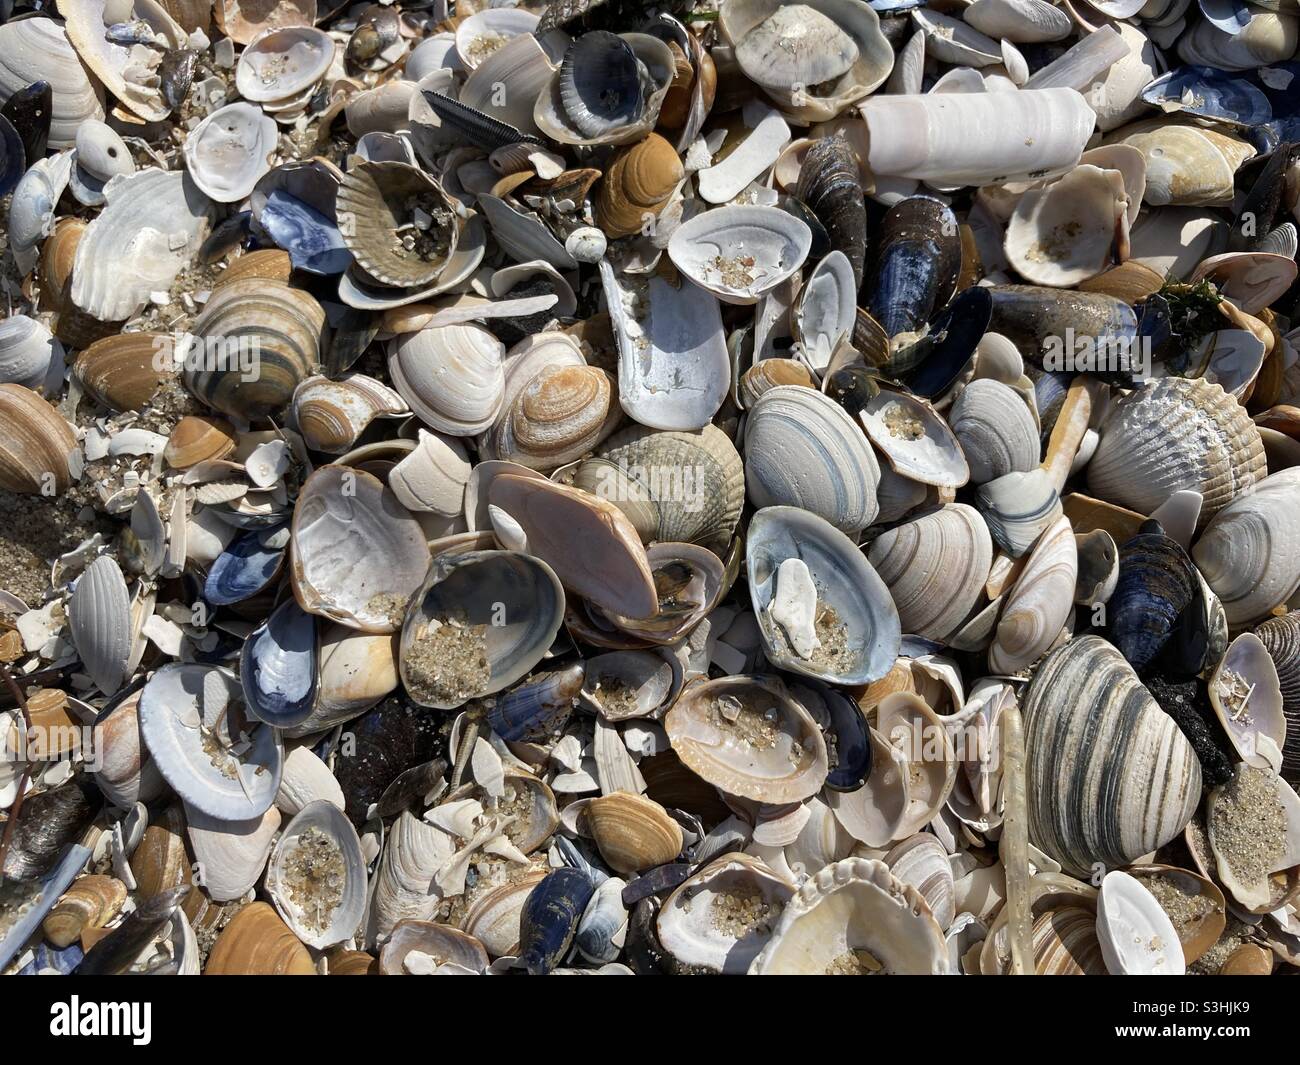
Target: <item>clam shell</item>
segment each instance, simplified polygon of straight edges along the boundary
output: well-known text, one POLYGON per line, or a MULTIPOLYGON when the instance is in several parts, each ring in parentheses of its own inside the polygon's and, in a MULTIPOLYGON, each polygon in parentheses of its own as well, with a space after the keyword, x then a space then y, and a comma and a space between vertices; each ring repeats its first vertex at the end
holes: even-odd
POLYGON ((398 338, 389 349, 388 366, 393 385, 415 412, 429 427, 454 436, 471 436, 488 428, 500 413, 504 398, 503 346, 493 335, 479 325, 465 324, 432 328, 398 338))
POLYGON ((281 823, 280 811, 273 806, 260 815, 244 821, 218 820, 192 808, 186 811, 187 835, 195 858, 197 882, 214 901, 225 902, 239 899, 260 880, 281 823))
POLYGON ((1062 516, 1044 532, 1029 555, 1025 567, 1008 594, 999 619, 996 635, 989 651, 989 667, 997 673, 1014 674, 1033 664, 1059 637, 1071 611, 1077 579, 1077 552, 1074 533, 1068 519, 1062 516))
POLYGON ((794 507, 768 507, 756 512, 749 525, 746 563, 751 599, 767 656, 778 667, 836 684, 865 684, 884 675, 896 659, 901 633, 899 617, 887 587, 851 540, 820 517, 794 507), (825 635, 832 645, 809 659, 801 658, 767 611, 776 596, 777 569, 789 559, 802 560, 815 587, 825 635), (839 632, 850 634, 842 653, 834 646, 839 632))
POLYGON ((360 374, 347 374, 337 380, 314 376, 302 381, 294 391, 292 405, 294 422, 308 447, 331 454, 342 454, 350 449, 372 421, 380 417, 397 417, 410 413, 400 394, 373 378, 360 374))
POLYGON ((139 411, 147 404, 164 381, 172 376, 174 361, 172 351, 173 339, 169 334, 132 332, 96 340, 81 352, 73 365, 72 373, 93 400, 115 411, 139 411))
POLYGON ((109 876, 92 874, 77 879, 67 891, 63 893, 41 923, 41 928, 47 940, 60 949, 66 948, 80 937, 84 931, 100 929, 113 922, 128 897, 126 887, 121 881, 109 876))
POLYGON ((604 175, 599 187, 595 205, 597 222, 608 237, 619 237, 645 232, 648 220, 652 223, 686 176, 681 161, 670 143, 656 134, 651 135, 616 154, 604 175))
POLYGON ((64 26, 50 18, 43 17, 10 21, 0 27, 0 94, 6 100, 32 83, 46 81, 53 89, 48 145, 50 149, 60 150, 73 147, 78 129, 83 122, 104 119, 103 91, 98 82, 92 82, 70 42, 64 26))
POLYGON ((267 620, 246 638, 240 655, 240 673, 246 708, 251 716, 270 725, 283 728, 299 724, 312 713, 316 697, 317 679, 317 624, 312 615, 306 613, 290 599, 275 609, 267 620))
POLYGON ((1241 139, 1230 134, 1162 119, 1144 120, 1116 129, 1111 136, 1114 142, 1130 145, 1142 152, 1147 164, 1147 178, 1143 200, 1150 206, 1178 205, 1191 206, 1224 205, 1232 200, 1235 171, 1255 154, 1255 149, 1241 139))
POLYGON ((870 439, 885 455, 895 472, 923 484, 954 488, 963 486, 970 480, 970 470, 960 444, 952 431, 930 404, 907 394, 882 391, 863 406, 859 417, 870 439))
POLYGON ((1062 9, 1044 0, 976 0, 962 12, 963 19, 979 31, 996 39, 1006 39, 1016 43, 1035 43, 1060 40, 1070 35, 1073 27, 1069 17, 1062 9))
POLYGON ((628 874, 670 862, 677 856, 683 845, 682 829, 661 805, 646 797, 625 792, 616 792, 592 799, 585 809, 586 824, 606 864, 617 873, 628 874))
POLYGON ((1098 939, 1094 914, 1082 906, 1065 905, 1036 914, 1032 926, 1032 939, 1035 972, 1040 975, 1104 975, 1106 970, 1098 939))
POLYGON ((1083 636, 1050 653, 1037 670, 1025 694, 1026 741, 1030 840, 1075 875, 1086 874, 1097 861, 1118 868, 1159 848, 1177 835, 1191 818, 1201 794, 1201 772, 1194 751, 1173 721, 1158 707, 1119 652, 1099 637, 1083 636))
POLYGON ((854 534, 874 522, 877 512, 875 496, 880 472, 873 452, 862 432, 843 408, 815 390, 784 385, 767 391, 750 409, 745 434, 745 469, 749 500, 757 507, 784 505, 800 507, 823 518, 842 531, 854 534))
POLYGON ((269 26, 257 34, 242 51, 235 70, 235 82, 241 96, 253 102, 270 102, 290 99, 315 86, 326 74, 335 57, 335 46, 329 35, 308 25, 282 25, 269 26))
POLYGON ((266 417, 288 404, 297 386, 318 368, 326 315, 317 301, 305 291, 272 279, 246 278, 218 286, 192 327, 197 343, 187 354, 182 378, 187 388, 212 409, 243 420, 266 417))
POLYGON ((895 879, 883 862, 851 857, 823 868, 803 885, 786 906, 769 941, 750 967, 751 975, 831 974, 880 972, 902 975, 941 975, 949 970, 948 955, 942 932, 919 892, 895 879))
POLYGON ((564 593, 554 572, 540 559, 514 552, 474 551, 435 556, 422 587, 412 598, 403 626, 400 647, 400 670, 408 695, 418 704, 446 709, 461 705, 469 699, 491 695, 515 683, 538 664, 554 640, 564 616, 564 593))
POLYGON ((274 802, 284 755, 275 729, 246 722, 238 712, 242 695, 239 682, 231 672, 219 666, 172 663, 159 670, 144 687, 139 704, 140 727, 149 751, 162 774, 188 805, 222 821, 244 821, 261 816, 274 802), (246 728, 248 742, 233 742, 246 728))
POLYGON ((826 746, 819 729, 802 705, 793 699, 779 678, 753 675, 726 677, 686 687, 663 721, 674 751, 689 769, 725 793, 771 804, 802 801, 821 789, 828 771, 826 746))
POLYGON ((1188 966, 1196 961, 1217 942, 1225 927, 1226 904, 1222 893, 1210 879, 1197 873, 1173 866, 1157 865, 1137 865, 1126 871, 1145 885, 1153 893, 1158 890, 1174 893, 1174 905, 1170 908, 1178 912, 1181 899, 1203 899, 1208 905, 1199 917, 1187 918, 1179 914, 1179 919, 1175 920, 1175 929, 1181 942, 1185 962, 1188 966))
POLYGON ((11 383, 50 394, 60 385, 64 368, 62 346, 43 324, 25 315, 17 314, 0 322, 0 384, 11 383))
POLYGON ((829 364, 832 354, 851 335, 856 319, 856 295, 857 287, 849 260, 841 251, 834 250, 819 262, 809 274, 793 312, 792 324, 805 356, 815 369, 824 370, 829 364))
POLYGON ((280 811, 290 817, 295 816, 311 803, 319 801, 331 803, 340 809, 344 809, 345 801, 340 784, 327 765, 306 746, 294 748, 286 753, 281 779, 275 802, 280 811))
POLYGON ((896 605, 903 631, 943 643, 963 623, 981 597, 992 560, 992 543, 986 525, 974 509, 964 504, 951 504, 885 531, 873 541, 866 557, 887 586, 896 605))
POLYGON ((309 802, 287 825, 269 858, 266 887, 278 912, 299 939, 318 950, 351 938, 361 923, 367 895, 366 863, 356 831, 338 807, 326 801, 309 802))
POLYGON ((238 203, 250 195, 259 179, 271 169, 271 161, 278 149, 278 126, 257 107, 242 103, 234 103, 214 111, 189 133, 183 146, 187 170, 197 186, 215 202, 238 203))
POLYGON ((85 668, 102 692, 111 697, 123 684, 129 671, 133 639, 130 595, 120 567, 112 555, 102 555, 89 565, 78 580, 68 604, 69 624, 74 644, 85 668))
POLYGON ((1278 617, 1270 618, 1256 628, 1255 634, 1263 643, 1274 663, 1278 675, 1282 696, 1282 707, 1287 723, 1283 746, 1282 777, 1295 788, 1300 781, 1300 612, 1293 611, 1278 617))
POLYGON ((437 914, 442 900, 432 881, 439 868, 456 853, 453 839, 441 829, 423 821, 408 810, 403 810, 388 830, 382 855, 376 872, 367 915, 366 942, 371 943, 387 936, 398 922, 405 919, 430 920, 437 914))
POLYGON ((811 231, 805 223, 779 208, 743 205, 717 207, 697 215, 677 228, 670 239, 668 250, 675 266, 693 282, 729 304, 751 304, 786 280, 803 265, 811 246, 811 231))
POLYGON ((1032 189, 1020 198, 1007 229, 1005 244, 1006 256, 1016 271, 1030 283, 1067 287, 1096 276, 1111 263, 1114 245, 1123 232, 1117 228, 1126 217, 1128 198, 1122 175, 1117 170, 1104 170, 1092 165, 1081 165, 1043 189, 1032 189))
POLYGON ((166 785, 146 749, 138 720, 139 694, 134 693, 104 711, 94 722, 93 744, 100 763, 95 773, 96 783, 110 803, 123 809, 129 809, 137 802, 149 802, 161 795, 166 785))
POLYGON ((608 963, 616 961, 625 945, 628 928, 628 910, 622 900, 622 893, 628 884, 619 877, 610 877, 599 885, 583 913, 574 938, 574 945, 583 958, 594 963, 608 963))
POLYGON ((1175 491, 1194 490, 1203 494, 1200 528, 1232 500, 1258 485, 1266 472, 1260 435, 1242 406, 1216 384, 1182 378, 1169 378, 1150 383, 1114 402, 1101 427, 1101 440, 1087 470, 1089 490, 1102 499, 1148 515, 1175 491))
POLYGON ((1028 472, 1038 464, 1041 450, 1040 436, 1033 414, 1023 399, 1013 389, 999 381, 985 378, 972 381, 959 394, 948 415, 950 427, 960 443, 968 464, 972 481, 977 484, 986 483, 1011 472, 1028 472))
POLYGON ((76 307, 102 322, 124 321, 140 311, 153 292, 169 290, 178 273, 192 260, 209 231, 216 209, 185 173, 169 172, 150 167, 112 180, 105 186, 106 206, 87 227, 77 247, 70 298, 76 307))
POLYGON ((367 711, 398 686, 396 639, 392 634, 370 634, 337 624, 326 628, 321 637, 320 664, 316 702, 311 715, 300 725, 286 730, 286 736, 300 736, 325 730, 367 711))
POLYGON ((386 633, 397 630, 409 599, 425 576, 429 558, 427 543, 417 522, 382 484, 369 474, 343 467, 329 466, 317 470, 301 488, 293 514, 291 580, 295 597, 304 610, 365 632, 386 633))
POLYGON ((264 902, 253 902, 239 910, 221 932, 211 950, 203 972, 216 975, 315 975, 316 968, 308 950, 270 905, 264 902))
POLYGON ((66 21, 66 37, 76 49, 79 58, 93 73, 106 90, 134 115, 146 122, 158 122, 166 119, 171 109, 162 98, 160 81, 152 64, 160 61, 162 52, 185 48, 187 35, 163 7, 151 0, 136 0, 122 11, 109 6, 109 0, 67 0, 58 11, 66 21), (145 58, 136 51, 144 46, 118 43, 105 31, 123 16, 146 23, 155 40, 164 42, 161 47, 147 49, 145 58))
POLYGON ((38 394, 18 384, 0 384, 0 489, 24 494, 61 495, 71 484, 70 462, 77 443, 71 427, 59 412, 38 394))
POLYGON ((883 860, 897 880, 912 887, 924 898, 940 928, 946 932, 956 916, 953 871, 943 846, 935 836, 923 833, 910 837, 893 847, 883 860))
MULTIPOLYGON (((8 213, 9 239, 17 261, 26 270, 36 261, 40 241, 55 230, 56 207, 69 182, 73 161, 72 153, 64 152, 38 161, 27 170, 13 192, 8 213)), ((59 303, 67 303, 66 286, 60 286, 59 303)), ((78 220, 79 230, 84 231, 86 225, 78 220)), ((64 222, 60 228, 68 228, 70 223, 64 222)))
POLYGON ((388 485, 401 503, 413 512, 432 513, 451 518, 461 513, 465 505, 466 487, 472 471, 465 449, 458 438, 419 429, 417 446, 389 472, 388 485))
POLYGON ((519 945, 521 911, 528 896, 546 874, 545 869, 530 869, 505 884, 488 889, 473 899, 462 921, 462 929, 480 941, 491 957, 515 956, 519 945))
POLYGON ((1300 558, 1293 544, 1298 528, 1296 485, 1300 483, 1300 468, 1289 468, 1262 479, 1254 489, 1220 508, 1193 547, 1192 557, 1208 584, 1222 603, 1230 626, 1240 626, 1264 619, 1266 615, 1289 600, 1300 584, 1300 558))

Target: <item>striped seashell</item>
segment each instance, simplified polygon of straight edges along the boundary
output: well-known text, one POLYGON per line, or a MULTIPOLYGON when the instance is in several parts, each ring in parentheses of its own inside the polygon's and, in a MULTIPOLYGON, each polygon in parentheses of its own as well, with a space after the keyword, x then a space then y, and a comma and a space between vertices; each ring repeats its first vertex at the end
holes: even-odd
POLYGON ((946 851, 935 835, 918 833, 894 846, 883 859, 898 880, 915 888, 926 901, 941 929, 946 931, 956 915, 953 871, 946 851))
POLYGON ((941 642, 951 635, 964 621, 981 596, 992 561, 992 542, 985 522, 973 508, 964 504, 951 504, 885 531, 872 542, 867 557, 893 595, 904 632, 941 642))
POLYGON ((1295 788, 1300 788, 1300 611, 1291 611, 1284 615, 1272 618, 1259 625, 1254 631, 1266 648, 1277 670, 1283 701, 1283 712, 1287 720, 1287 727, 1280 775, 1295 788))
POLYGON ((83 931, 102 928, 115 918, 126 901, 127 893, 126 885, 112 876, 91 874, 80 878, 59 899, 42 923, 42 930, 47 940, 60 949, 65 948, 81 937, 83 931))
POLYGON ((317 369, 326 320, 324 310, 310 294, 278 281, 262 278, 244 278, 218 287, 192 327, 199 349, 188 353, 181 377, 187 389, 214 410, 244 420, 264 418, 287 405, 299 384, 317 369))
POLYGON ((314 376, 302 382, 294 392, 292 406, 294 420, 307 446, 312 449, 332 454, 342 454, 351 448, 372 421, 380 417, 399 417, 410 413, 400 394, 375 379, 362 374, 348 374, 336 381, 322 376, 314 376))
POLYGON ((744 409, 750 409, 764 393, 779 386, 818 387, 809 370, 800 362, 787 358, 767 358, 759 361, 741 376, 737 390, 739 405, 744 409))
POLYGON ((637 425, 614 434, 598 450, 595 458, 583 462, 575 472, 574 485, 613 503, 630 519, 644 542, 670 541, 701 544, 720 554, 725 551, 737 526, 745 500, 745 476, 743 462, 730 438, 712 423, 697 431, 657 431, 637 425))
POLYGON ((389 472, 388 485, 401 503, 413 512, 435 513, 451 519, 463 511, 466 488, 471 472, 471 464, 461 439, 418 429, 418 445, 389 472))
POLYGON ((993 379, 977 379, 966 386, 953 404, 948 421, 966 456, 973 483, 981 484, 1011 472, 1026 472, 1038 465, 1041 445, 1039 432, 1032 413, 1020 395, 1007 385, 993 379))
POLYGON ((6 99, 34 82, 46 81, 54 88, 48 145, 50 150, 60 150, 73 147, 78 129, 84 121, 104 119, 103 90, 88 75, 66 34, 64 26, 50 18, 41 17, 11 21, 0 26, 0 98, 6 99))
POLYGON ((620 791, 592 799, 585 809, 586 824, 606 864, 616 872, 626 874, 665 864, 676 858, 683 845, 683 836, 680 826, 660 804, 643 796, 620 791))
POLYGON ((187 469, 201 462, 225 458, 235 450, 238 442, 235 428, 223 419, 194 415, 181 418, 174 426, 163 454, 167 464, 176 469, 187 469))
POLYGON ((1218 511, 1261 481, 1267 473, 1263 446, 1258 430, 1243 407, 1220 387, 1204 380, 1172 377, 1149 383, 1116 401, 1101 427, 1101 441, 1086 471, 1091 494, 1148 515, 1177 490, 1195 490, 1204 497, 1198 527, 1204 527, 1218 511))
POLYGON ((71 484, 69 460, 77 445, 73 429, 58 411, 38 394, 18 384, 0 384, 0 489, 25 494, 62 494, 71 484))
POLYGON ((1122 867, 1172 840, 1191 819, 1201 796, 1201 770, 1194 752, 1173 720, 1162 711, 1117 650, 1098 636, 1081 636, 1049 654, 1037 670, 1026 691, 1024 702, 1030 840, 1074 875, 1087 875, 1097 861, 1110 868, 1122 867))
POLYGON ((596 204, 596 216, 602 230, 611 238, 631 235, 642 231, 648 220, 654 220, 686 175, 673 145, 657 134, 651 133, 643 140, 619 152, 609 166, 599 188, 596 204))
POLYGON ((212 948, 203 972, 214 975, 316 975, 316 967, 308 950, 268 903, 256 901, 240 909, 222 931, 212 948))
POLYGON ((94 400, 113 411, 138 411, 146 405, 165 380, 173 376, 172 338, 170 334, 136 332, 107 337, 96 341, 82 351, 74 363, 72 373, 94 400))
POLYGON ((744 440, 746 482, 750 501, 756 507, 780 505, 798 506, 823 518, 842 532, 856 533, 874 522, 877 512, 876 495, 880 471, 873 449, 859 427, 841 406, 817 390, 795 386, 782 386, 767 391, 749 411, 744 440))
POLYGON ((1259 621, 1276 608, 1286 603, 1300 586, 1300 467, 1292 467, 1264 478, 1250 494, 1233 501, 1215 516, 1194 546, 1191 556, 1213 592, 1220 598, 1229 624, 1237 627, 1259 621))
POLYGON ((288 252, 276 248, 247 252, 232 260, 217 280, 215 287, 243 278, 260 278, 288 282, 292 272, 292 262, 288 252))
POLYGON ((68 605, 71 635, 86 671, 104 694, 111 696, 121 687, 127 675, 132 646, 132 620, 131 601, 121 568, 111 555, 102 555, 90 564, 78 579, 68 605))
POLYGON ((64 366, 63 347, 44 324, 26 315, 16 314, 0 322, 0 383, 15 383, 34 390, 48 391, 61 383, 64 366))
POLYGON ((1032 930, 1035 972, 1039 975, 1106 975, 1107 971, 1097 936, 1095 915, 1091 911, 1080 906, 1063 906, 1042 912, 1034 919, 1032 930))
POLYGON ((504 400, 503 348, 499 340, 483 327, 475 324, 460 324, 426 329, 398 337, 388 351, 388 369, 394 386, 421 420, 431 428, 455 436, 472 436, 488 428, 499 414, 504 400))
POLYGON ((1078 569, 1075 537, 1068 518, 1060 517, 1041 537, 1028 557, 1026 565, 1007 597, 989 653, 989 666, 996 673, 1014 674, 1033 664, 1059 636, 1072 609, 1078 569))

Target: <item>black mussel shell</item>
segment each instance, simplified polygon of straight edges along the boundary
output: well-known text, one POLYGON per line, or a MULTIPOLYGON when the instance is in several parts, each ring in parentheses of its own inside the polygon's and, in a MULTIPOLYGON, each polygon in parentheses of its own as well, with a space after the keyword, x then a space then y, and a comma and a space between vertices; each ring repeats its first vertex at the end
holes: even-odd
POLYGON ((804 222, 809 228, 812 235, 812 240, 805 267, 816 264, 832 250, 831 238, 822 222, 806 203, 794 196, 782 195, 778 197, 777 206, 804 222))
POLYGON ((1286 189, 1288 170, 1300 151, 1300 145, 1288 142, 1280 144, 1263 165, 1250 190, 1246 195, 1230 232, 1228 246, 1229 251, 1255 251, 1277 223, 1286 189))
POLYGON ((829 238, 830 249, 844 252, 853 270, 856 284, 860 287, 864 276, 867 234, 866 208, 857 158, 845 138, 837 135, 817 140, 808 150, 801 165, 796 195, 822 223, 829 238))
POLYGON ((930 400, 941 396, 951 388, 975 354, 976 347, 988 328, 992 312, 992 299, 986 287, 974 286, 959 293, 935 319, 924 337, 897 355, 917 366, 904 380, 914 394, 930 400))
POLYGON ((6 196, 14 191, 27 169, 25 149, 18 132, 7 118, 0 116, 0 197, 6 196))
POLYGON ((167 52, 159 65, 160 91, 163 101, 170 110, 174 111, 182 105, 188 96, 198 65, 200 53, 194 50, 178 49, 167 52))
POLYGON ((522 909, 520 924, 520 962, 530 975, 547 975, 562 962, 572 942, 579 922, 595 890, 595 882, 588 874, 578 869, 562 868, 549 873, 530 893, 522 909))
POLYGON ((14 93, 0 109, 0 114, 10 122, 16 131, 23 145, 26 169, 45 157, 52 114, 52 88, 49 82, 36 81, 14 93))
POLYGON ((872 763, 872 746, 867 721, 855 702, 837 691, 827 691, 825 698, 825 704, 830 715, 830 721, 824 731, 830 763, 830 769, 825 782, 827 787, 835 791, 852 791, 862 786, 870 775, 872 763))
POLYGON ((864 367, 851 366, 834 371, 828 379, 825 391, 828 396, 841 406, 851 415, 856 418, 869 401, 879 394, 880 388, 876 377, 864 367))
POLYGON ((335 772, 345 799, 345 811, 355 827, 361 828, 366 821, 368 811, 384 794, 392 783, 405 771, 446 755, 446 739, 443 733, 443 721, 398 695, 388 698, 358 720, 347 726, 339 746, 335 772))
POLYGON ((625 907, 632 907, 645 898, 666 894, 674 890, 690 876, 694 868, 691 863, 675 862, 662 865, 649 870, 629 882, 621 893, 621 899, 625 907))
POLYGON ((509 690, 482 702, 485 707, 485 720, 495 733, 507 741, 537 741, 547 739, 562 731, 572 712, 584 681, 585 667, 580 663, 565 669, 535 674, 509 690))
POLYGON ((382 818, 395 817, 433 790, 445 777, 448 767, 444 759, 436 758, 401 772, 386 788, 376 804, 376 816, 382 818))
POLYGON ((917 195, 901 200, 887 211, 882 224, 881 247, 874 274, 870 281, 867 306, 891 338, 924 331, 932 314, 952 296, 960 270, 962 254, 959 226, 951 208, 933 197, 917 195))
POLYGON ((3 865, 3 877, 21 881, 35 880, 43 876, 54 866, 67 844, 78 841, 103 806, 103 800, 97 788, 79 775, 68 782, 50 790, 29 795, 22 805, 3 865))
POLYGON ((644 898, 632 908, 629 918, 624 953, 627 963, 634 973, 639 976, 668 975, 675 972, 675 961, 658 940, 656 924, 658 910, 653 898, 644 898))
POLYGON ((1120 565, 1118 583, 1106 606, 1108 638, 1140 674, 1154 661, 1174 633, 1180 616, 1194 601, 1198 588, 1196 574, 1186 552, 1176 541, 1165 535, 1158 522, 1146 521, 1136 535, 1120 546, 1120 565))

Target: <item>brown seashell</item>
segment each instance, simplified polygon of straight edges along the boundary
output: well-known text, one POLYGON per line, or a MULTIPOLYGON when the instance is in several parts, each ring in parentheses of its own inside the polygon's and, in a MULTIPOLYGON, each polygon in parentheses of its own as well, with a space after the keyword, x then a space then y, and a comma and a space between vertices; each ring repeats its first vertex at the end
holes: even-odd
POLYGON ((695 73, 689 58, 676 41, 667 41, 667 46, 672 54, 674 65, 674 74, 672 82, 663 100, 657 125, 661 128, 678 129, 685 123, 689 115, 695 73))
POLYGON ((308 950, 294 935, 271 906, 263 902, 253 902, 241 909, 224 929, 213 946, 204 971, 206 975, 316 975, 316 969, 308 950))
POLYGON ((656 134, 650 134, 646 139, 621 151, 611 164, 601 184, 596 205, 597 221, 609 237, 627 236, 641 231, 648 217, 656 217, 685 176, 682 164, 672 144, 656 134))
POLYGON ((1273 956, 1271 952, 1258 944, 1248 943, 1240 946, 1230 955, 1220 968, 1218 975, 1225 976, 1267 976, 1272 974, 1273 966, 1273 956))
POLYGON ((158 0, 161 7, 188 33, 192 33, 196 30, 202 30, 208 37, 213 15, 213 0, 158 0))
POLYGON ((221 459, 233 452, 238 442, 236 431, 232 425, 224 419, 213 417, 192 415, 181 418, 173 428, 164 451, 164 458, 170 466, 176 469, 187 469, 203 461, 221 459))
POLYGON ((329 975, 378 975, 380 972, 378 959, 365 952, 335 948, 326 954, 329 975))
POLYGON ((671 862, 680 852, 684 841, 680 826, 659 803, 645 797, 623 792, 593 798, 586 808, 585 817, 590 832, 607 864, 618 873, 632 873, 671 862))
POLYGON ((96 929, 104 927, 114 918, 126 901, 127 891, 125 884, 113 877, 102 875, 88 875, 76 880, 53 907, 42 923, 42 930, 47 940, 57 948, 63 949, 78 939, 85 929, 96 929))
MULTIPOLYGON (((56 689, 42 689, 28 696, 28 714, 31 724, 25 751, 32 760, 51 760, 67 756, 80 748, 80 730, 83 723, 71 713, 66 693, 56 689)), ((19 750, 19 727, 14 725, 10 750, 19 750)))
POLYGON ((1082 535, 1099 529, 1110 533, 1118 545, 1135 536, 1146 517, 1132 510, 1078 493, 1070 493, 1061 498, 1062 508, 1077 535, 1082 535))
POLYGON ((154 816, 130 860, 130 866, 137 883, 137 890, 142 897, 150 897, 190 881, 191 869, 184 842, 185 825, 181 805, 176 803, 154 816))
POLYGON ((215 0, 212 13, 217 28, 240 45, 247 45, 261 32, 271 27, 312 26, 316 20, 318 7, 317 0, 215 0))
POLYGON ((1190 966, 1217 942, 1226 925, 1226 903, 1222 891, 1209 878, 1190 870, 1168 865, 1141 865, 1130 867, 1127 871, 1142 882, 1148 889, 1152 889, 1152 880, 1158 878, 1185 899, 1205 898, 1211 907, 1198 917, 1181 921, 1170 913, 1183 948, 1185 963, 1190 966))
POLYGON ((125 333, 98 340, 82 351, 74 363, 72 372, 89 395, 98 403, 115 411, 138 411, 146 405, 164 381, 173 375, 172 340, 171 335, 155 333, 125 333))
POLYGON ((1129 304, 1133 305, 1158 291, 1164 283, 1164 278, 1154 270, 1139 261, 1128 261, 1081 282, 1076 287, 1082 291, 1101 293, 1118 298, 1129 304))
POLYGON ((77 444, 72 428, 53 406, 32 390, 17 384, 2 384, 0 388, 0 489, 34 495, 62 494, 71 484, 69 459, 77 444))
POLYGON ((1037 975, 1107 975, 1095 929, 1095 915, 1082 907, 1065 906, 1059 909, 1048 910, 1037 916, 1033 924, 1032 935, 1035 968, 1037 975))
POLYGON ((42 246, 38 277, 41 289, 41 309, 60 312, 70 307, 69 295, 76 248, 87 226, 86 222, 78 218, 70 217, 60 220, 42 246))
POLYGON ((238 279, 249 278, 267 278, 288 283, 292 272, 292 263, 288 253, 279 249, 264 249, 246 253, 234 259, 218 279, 214 288, 238 279))
POLYGON ((741 377, 738 388, 738 397, 743 407, 749 409, 767 390, 784 385, 793 385, 813 388, 817 387, 809 370, 801 363, 793 359, 781 358, 770 358, 761 360, 747 370, 741 377))

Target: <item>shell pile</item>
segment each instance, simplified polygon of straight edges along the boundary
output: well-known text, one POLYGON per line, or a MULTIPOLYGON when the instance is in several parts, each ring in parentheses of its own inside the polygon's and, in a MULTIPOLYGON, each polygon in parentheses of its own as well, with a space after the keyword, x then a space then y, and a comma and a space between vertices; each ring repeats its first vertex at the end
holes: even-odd
POLYGON ((0 972, 240 974, 1269 974, 1300 969, 1300 59, 1295 4, 1209 0, 555 0, 242 3, 236 0, 18 0, 0 13, 0 972))

